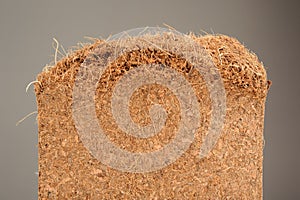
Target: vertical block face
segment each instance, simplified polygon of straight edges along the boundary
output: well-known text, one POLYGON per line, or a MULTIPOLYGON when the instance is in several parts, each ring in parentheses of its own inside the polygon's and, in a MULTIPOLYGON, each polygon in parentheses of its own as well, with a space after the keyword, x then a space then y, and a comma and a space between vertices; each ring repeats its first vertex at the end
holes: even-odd
MULTIPOLYGON (((88 90, 78 83, 78 75, 82 75, 82 65, 91 70, 94 61, 103 62, 97 55, 111 55, 102 51, 104 42, 98 41, 77 51, 60 61, 52 68, 38 75, 38 82, 35 86, 38 108, 39 148, 39 199, 252 199, 262 199, 262 182, 264 109, 268 86, 265 69, 255 55, 251 53, 235 39, 222 35, 212 36, 208 35, 203 37, 189 36, 196 43, 203 47, 219 73, 224 87, 225 103, 214 101, 211 94, 216 84, 207 83, 207 79, 183 56, 157 48, 144 48, 141 42, 140 47, 121 55, 98 75, 84 76, 80 78, 97 84, 93 90, 88 90), (225 113, 220 134, 206 141, 214 124, 214 102, 220 106, 225 105, 225 113), (176 136, 182 128, 181 120, 189 119, 189 115, 198 115, 194 120, 186 120, 185 124, 187 128, 197 125, 190 140, 187 132, 183 132, 183 138, 176 136), (185 143, 186 148, 165 151, 177 140, 185 143), (95 114, 96 123, 88 120, 83 123, 78 119, 86 119, 90 112, 95 114), (212 148, 203 156, 200 151, 207 142, 212 148), (134 132, 135 128, 126 125, 133 122, 143 129, 139 132, 134 132), (93 99, 94 106, 87 106, 89 102, 83 100, 88 97, 93 99), (73 95, 76 87, 81 92, 79 96, 73 95), (139 71, 145 69, 143 77, 139 77, 139 71), (142 154, 149 154, 153 157, 138 157, 142 154), (85 135, 84 130, 91 131, 91 135, 85 135), (162 156, 152 152, 165 152, 162 156), (126 110, 121 104, 126 100, 126 110), (191 107, 185 110, 185 103, 191 107), (127 86, 135 82, 135 86, 127 86), (127 133, 125 129, 132 130, 127 133), (125 153, 115 154, 119 151, 125 153), (188 96, 193 92, 193 97, 188 96), (83 113, 83 117, 77 114, 83 113), (103 132, 97 133, 98 129, 103 132)), ((168 40, 162 36, 161 40, 168 40)), ((160 38, 154 38, 156 42, 160 38)))

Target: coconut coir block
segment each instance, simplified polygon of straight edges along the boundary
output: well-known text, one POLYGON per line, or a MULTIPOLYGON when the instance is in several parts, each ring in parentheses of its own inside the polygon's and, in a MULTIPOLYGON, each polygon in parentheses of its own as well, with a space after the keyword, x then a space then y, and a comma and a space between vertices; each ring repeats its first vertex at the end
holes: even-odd
MULTIPOLYGON (((39 199, 252 199, 262 199, 262 174, 264 141, 263 136, 264 115, 265 101, 269 85, 264 67, 255 55, 248 50, 235 39, 222 35, 208 35, 203 37, 191 36, 193 40, 202 46, 208 53, 222 78, 226 94, 226 115, 221 133, 213 149, 203 158, 199 157, 199 150, 203 144, 203 139, 208 130, 211 116, 211 102, 208 90, 205 84, 191 84, 199 104, 200 126, 195 135, 194 141, 183 155, 170 165, 151 172, 139 173, 126 172, 112 168, 96 159, 84 145, 77 131, 72 114, 73 98, 73 90, 76 76, 80 67, 91 51, 103 42, 99 40, 72 53, 38 75, 35 90, 38 108, 38 124, 39 170, 38 193, 39 199)), ((204 78, 188 64, 185 59, 171 55, 167 52, 150 48, 136 50, 118 58, 114 64, 110 65, 99 80, 95 96, 95 109, 98 121, 108 138, 117 146, 130 152, 149 152, 161 149, 172 140, 177 129, 176 123, 181 120, 180 111, 176 97, 170 94, 167 89, 157 84, 144 85, 134 92, 130 100, 129 109, 132 120, 137 123, 146 125, 151 122, 149 115, 149 109, 155 103, 162 105, 167 112, 166 122, 159 133, 147 139, 134 137, 125 133, 119 128, 113 116, 110 105, 113 89, 122 76, 143 64, 163 64, 178 71, 189 83, 198 82, 204 78)))

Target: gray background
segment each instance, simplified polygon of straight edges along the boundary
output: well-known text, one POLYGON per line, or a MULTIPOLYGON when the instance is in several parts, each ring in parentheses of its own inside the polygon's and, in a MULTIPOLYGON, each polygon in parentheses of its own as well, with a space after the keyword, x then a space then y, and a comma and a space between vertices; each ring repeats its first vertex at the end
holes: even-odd
POLYGON ((84 36, 103 37, 136 27, 153 26, 161 26, 166 23, 174 27, 181 32, 193 31, 199 34, 201 29, 207 32, 221 33, 236 37, 259 56, 267 68, 268 78, 272 80, 273 84, 269 93, 266 106, 265 135, 266 143, 264 165, 264 199, 272 200, 277 199, 300 199, 300 187, 299 158, 300 134, 297 126, 300 122, 299 114, 300 90, 298 77, 300 72, 299 59, 300 33, 299 29, 300 19, 299 5, 292 1, 191 1, 159 1, 155 0, 143 1, 20 1, 6 1, 0 0, 0 35, 1 77, 0 82, 1 96, 0 111, 1 115, 0 164, 0 199, 37 199, 37 144, 37 132, 36 115, 32 116, 16 127, 16 122, 28 113, 36 110, 35 96, 32 87, 27 94, 24 89, 28 83, 33 80, 46 64, 53 61, 54 51, 52 47, 53 37, 57 38, 66 48, 74 46, 80 41, 85 41, 84 36))

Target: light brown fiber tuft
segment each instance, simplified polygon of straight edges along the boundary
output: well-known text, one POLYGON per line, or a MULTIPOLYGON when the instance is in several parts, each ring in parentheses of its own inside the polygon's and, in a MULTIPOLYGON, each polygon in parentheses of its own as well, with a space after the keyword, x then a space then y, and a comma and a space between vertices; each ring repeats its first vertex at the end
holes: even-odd
POLYGON ((113 88, 119 79, 129 70, 142 64, 157 63, 163 64, 178 71, 192 86, 195 91, 200 107, 201 125, 190 148, 174 163, 158 171, 146 173, 133 173, 117 171, 103 164, 93 157, 82 143, 76 130, 72 116, 72 94, 76 74, 89 52, 104 41, 97 40, 91 45, 87 45, 56 62, 54 66, 39 74, 34 84, 38 108, 39 186, 38 193, 39 199, 174 199, 182 200, 187 199, 262 199, 262 174, 264 141, 263 134, 265 101, 269 85, 264 67, 257 57, 235 39, 224 35, 208 35, 201 37, 191 35, 192 38, 207 50, 222 77, 226 93, 226 116, 221 135, 216 145, 206 158, 199 159, 199 151, 204 137, 207 133, 211 114, 211 102, 206 84, 195 84, 203 79, 200 74, 188 64, 186 60, 159 49, 145 49, 133 51, 123 57, 118 58, 116 62, 109 66, 99 81, 95 97, 97 102, 95 106, 99 123, 111 141, 119 147, 132 152, 146 152, 158 150, 170 141, 176 133, 178 121, 180 120, 178 104, 175 96, 162 86, 153 84, 142 87, 133 94, 129 108, 133 121, 140 124, 146 124, 150 123, 149 110, 154 103, 160 103, 168 113, 165 126, 159 133, 148 139, 136 138, 121 131, 112 116, 110 105, 113 88))

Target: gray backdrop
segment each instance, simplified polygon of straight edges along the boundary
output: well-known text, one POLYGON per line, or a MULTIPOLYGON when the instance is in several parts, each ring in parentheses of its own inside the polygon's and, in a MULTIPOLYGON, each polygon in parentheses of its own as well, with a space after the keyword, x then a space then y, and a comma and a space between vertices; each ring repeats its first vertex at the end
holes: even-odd
POLYGON ((181 32, 192 31, 198 33, 202 30, 207 32, 221 33, 236 37, 259 56, 267 68, 268 76, 273 82, 267 101, 266 110, 265 129, 264 133, 266 141, 264 165, 264 199, 272 200, 277 199, 300 199, 299 147, 300 137, 298 126, 300 122, 299 114, 300 90, 298 77, 300 72, 299 59, 300 33, 299 29, 300 19, 299 5, 292 1, 187 1, 161 1, 157 0, 141 1, 32 1, 10 1, 0 0, 0 34, 1 77, 0 81, 1 97, 0 111, 1 115, 0 164, 0 199, 37 199, 37 133, 36 115, 31 116, 18 126, 15 126, 16 122, 28 113, 36 110, 35 96, 32 88, 25 94, 25 86, 34 79, 46 63, 53 61, 54 51, 52 47, 53 36, 67 48, 74 46, 80 41, 85 41, 84 36, 103 37, 136 27, 153 26, 161 26, 166 23, 174 27, 181 32))

